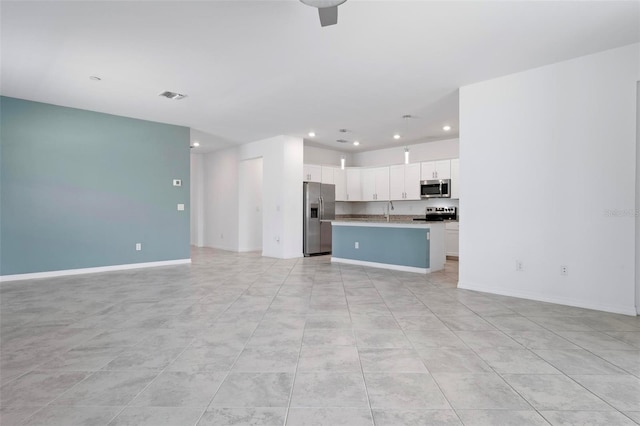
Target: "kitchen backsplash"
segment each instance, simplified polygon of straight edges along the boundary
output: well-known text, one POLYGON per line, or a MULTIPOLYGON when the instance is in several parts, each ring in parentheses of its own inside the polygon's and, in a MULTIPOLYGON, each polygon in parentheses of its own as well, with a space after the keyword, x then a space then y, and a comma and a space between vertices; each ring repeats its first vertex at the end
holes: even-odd
MULTIPOLYGON (((459 207, 459 199, 450 199, 442 198, 440 199, 435 199, 415 201, 393 201, 394 210, 390 211, 392 215, 421 215, 425 213, 425 207, 459 207)), ((357 214, 378 215, 386 212, 388 202, 384 201, 376 201, 372 202, 336 202, 336 214, 357 214)))

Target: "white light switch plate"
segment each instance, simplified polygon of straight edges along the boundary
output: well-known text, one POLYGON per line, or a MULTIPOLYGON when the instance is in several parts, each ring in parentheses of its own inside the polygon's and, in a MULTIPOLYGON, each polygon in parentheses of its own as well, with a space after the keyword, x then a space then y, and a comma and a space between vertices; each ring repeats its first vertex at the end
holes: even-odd
POLYGON ((185 208, 184 204, 177 204, 177 210, 180 211, 184 211, 185 209, 185 208))
POLYGON ((173 182, 173 186, 178 187, 180 187, 182 183, 180 179, 174 179, 173 182))

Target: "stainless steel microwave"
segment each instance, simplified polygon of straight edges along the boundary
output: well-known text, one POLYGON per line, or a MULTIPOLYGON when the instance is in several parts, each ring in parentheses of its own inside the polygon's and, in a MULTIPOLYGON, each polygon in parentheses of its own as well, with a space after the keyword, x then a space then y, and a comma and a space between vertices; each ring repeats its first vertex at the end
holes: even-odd
POLYGON ((440 180, 436 179, 437 180, 425 180, 421 181, 421 199, 436 198, 451 198, 451 179, 444 179, 440 180))

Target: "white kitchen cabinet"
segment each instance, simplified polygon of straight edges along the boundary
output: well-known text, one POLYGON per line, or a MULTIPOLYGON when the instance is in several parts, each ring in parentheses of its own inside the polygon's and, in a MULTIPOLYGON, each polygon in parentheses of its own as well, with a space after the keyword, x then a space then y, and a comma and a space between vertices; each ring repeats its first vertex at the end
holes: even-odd
POLYGON ((389 200, 389 167, 380 167, 376 168, 366 168, 361 170, 362 197, 362 201, 384 201, 389 200))
POLYGON ((405 165, 397 165, 395 166, 390 166, 390 200, 403 200, 405 193, 405 165))
POLYGON ((334 176, 336 167, 325 166, 321 166, 321 183, 326 184, 335 184, 335 180, 334 176))
POLYGON ((459 222, 449 222, 445 224, 445 250, 447 256, 459 256, 459 222))
POLYGON ((419 163, 412 163, 414 164, 391 166, 389 168, 389 196, 391 200, 420 200, 420 179, 421 167, 419 163))
POLYGON ((422 162, 421 165, 421 180, 442 179, 451 179, 451 160, 438 160, 440 161, 422 162))
POLYGON ((357 168, 350 168, 346 170, 346 201, 362 201, 361 171, 361 169, 357 168))
POLYGON ((361 199, 363 201, 375 201, 375 174, 374 169, 370 168, 366 168, 361 170, 361 190, 362 194, 361 199))
POLYGON ((303 167, 303 181, 308 182, 318 182, 318 183, 322 182, 322 168, 320 165, 316 165, 304 164, 303 167))
POLYGON ((335 201, 347 201, 347 190, 346 175, 346 171, 339 168, 335 168, 333 172, 335 189, 335 201))
POLYGON ((376 196, 375 198, 378 202, 383 200, 388 201, 390 197, 389 167, 381 167, 375 169, 375 174, 376 196))
POLYGON ((451 159, 451 186, 450 190, 452 199, 460 199, 460 191, 459 168, 459 159, 451 159))
POLYGON ((405 200, 421 200, 421 191, 420 184, 421 170, 419 162, 413 164, 409 164, 405 166, 405 200))

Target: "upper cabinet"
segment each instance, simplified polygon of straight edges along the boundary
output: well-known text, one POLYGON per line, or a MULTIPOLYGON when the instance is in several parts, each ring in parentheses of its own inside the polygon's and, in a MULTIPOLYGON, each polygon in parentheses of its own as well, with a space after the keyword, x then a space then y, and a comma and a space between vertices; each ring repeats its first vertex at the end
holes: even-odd
POLYGON ((336 168, 335 167, 325 166, 321 166, 321 183, 326 184, 335 184, 335 176, 334 178, 336 168))
POLYGON ((346 171, 346 201, 362 201, 361 169, 357 168, 348 168, 346 171))
POLYGON ((308 182, 318 182, 318 183, 322 182, 322 166, 305 164, 303 166, 303 181, 308 182))
POLYGON ((362 193, 362 201, 384 201, 389 200, 390 183, 389 180, 389 167, 379 167, 375 168, 365 168, 361 170, 362 193))
POLYGON ((420 188, 421 166, 419 163, 412 163, 414 164, 390 166, 389 169, 389 180, 390 186, 389 195, 391 200, 420 200, 420 188))
POLYGON ((438 160, 440 161, 422 162, 421 165, 421 180, 442 179, 451 179, 451 160, 438 160))
POLYGON ((303 181, 308 182, 313 182, 329 184, 335 184, 335 179, 334 175, 336 167, 305 164, 303 166, 303 181))
POLYGON ((335 191, 336 201, 382 201, 421 200, 420 191, 420 180, 451 179, 451 199, 459 199, 460 194, 459 173, 459 159, 453 159, 382 167, 348 167, 344 170, 339 167, 305 164, 303 180, 309 182, 316 182, 335 185, 335 191))
POLYGON ((333 172, 335 188, 335 201, 347 201, 347 191, 346 174, 346 170, 339 168, 335 168, 333 172))
POLYGON ((459 163, 460 165, 459 159, 451 159, 451 199, 460 199, 460 191, 459 168, 459 163))

